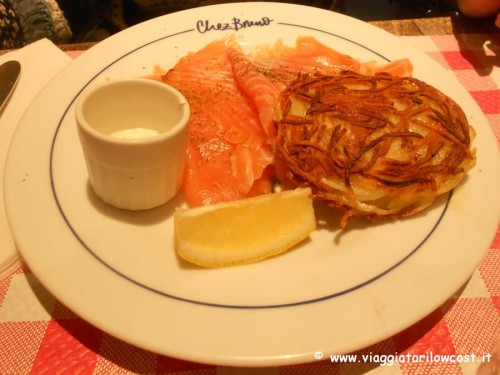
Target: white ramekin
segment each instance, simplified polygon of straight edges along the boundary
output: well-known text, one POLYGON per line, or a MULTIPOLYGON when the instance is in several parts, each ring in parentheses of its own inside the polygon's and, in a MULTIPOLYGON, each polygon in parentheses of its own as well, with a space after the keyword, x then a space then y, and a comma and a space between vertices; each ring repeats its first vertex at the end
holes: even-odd
POLYGON ((133 210, 142 210, 160 206, 175 196, 180 190, 184 168, 188 136, 188 125, 190 114, 190 107, 184 96, 171 86, 161 82, 144 78, 112 80, 90 86, 77 98, 75 113, 79 136, 86 162, 90 183, 96 194, 106 202, 118 208, 133 210), (151 137, 121 138, 114 135, 121 130, 143 128, 159 133, 151 137))

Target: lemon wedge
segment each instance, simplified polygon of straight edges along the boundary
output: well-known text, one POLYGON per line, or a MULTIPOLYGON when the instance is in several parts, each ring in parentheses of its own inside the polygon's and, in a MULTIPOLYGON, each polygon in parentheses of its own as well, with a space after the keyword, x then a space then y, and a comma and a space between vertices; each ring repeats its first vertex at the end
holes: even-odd
POLYGON ((311 192, 310 188, 299 188, 292 190, 258 196, 243 200, 227 202, 206 206, 177 210, 174 215, 175 248, 178 256, 187 261, 200 266, 213 268, 240 265, 256 262, 282 253, 309 236, 316 227, 316 223, 311 192))

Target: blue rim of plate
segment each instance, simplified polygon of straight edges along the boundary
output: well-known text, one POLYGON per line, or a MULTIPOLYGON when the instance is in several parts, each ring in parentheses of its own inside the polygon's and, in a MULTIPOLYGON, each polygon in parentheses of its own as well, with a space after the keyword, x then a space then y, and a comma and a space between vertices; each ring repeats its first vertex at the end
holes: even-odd
MULTIPOLYGON (((380 279, 397 268, 404 263, 416 253, 427 241, 433 234, 442 221, 446 213, 453 194, 453 190, 449 192, 446 201, 438 218, 430 230, 418 244, 395 263, 376 275, 353 286, 340 291, 315 298, 286 303, 258 305, 236 305, 210 302, 187 298, 173 294, 164 292, 140 282, 118 270, 99 256, 96 251, 89 247, 69 220, 59 200, 53 176, 53 164, 55 144, 61 127, 72 105, 83 90, 96 78, 117 62, 141 49, 158 42, 171 38, 195 31, 195 29, 188 29, 183 31, 170 34, 143 44, 120 56, 94 75, 78 92, 65 109, 59 121, 52 140, 50 154, 50 176, 51 188, 55 202, 62 217, 69 229, 84 249, 98 261, 112 272, 126 281, 131 283, 145 290, 162 296, 171 299, 194 304, 220 308, 241 309, 264 309, 283 308, 301 305, 311 304, 336 298, 356 291, 380 279)), ((301 25, 282 22, 277 22, 278 25, 300 28, 322 33, 344 40, 360 47, 378 56, 388 62, 392 61, 386 57, 362 44, 334 33, 312 27, 301 25)))

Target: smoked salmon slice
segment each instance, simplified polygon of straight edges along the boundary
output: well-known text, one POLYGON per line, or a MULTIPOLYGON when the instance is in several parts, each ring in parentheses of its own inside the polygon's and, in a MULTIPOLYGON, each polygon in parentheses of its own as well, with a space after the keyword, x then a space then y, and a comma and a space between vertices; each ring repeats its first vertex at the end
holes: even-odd
POLYGON ((273 46, 257 48, 254 54, 254 60, 263 66, 267 66, 267 70, 272 71, 276 74, 276 77, 281 77, 281 80, 288 81, 296 78, 298 73, 325 73, 335 74, 347 70, 358 71, 361 65, 359 61, 349 56, 324 45, 314 38, 309 36, 301 36, 296 39, 295 46, 291 47, 284 44, 282 40, 278 40, 273 46))
POLYGON ((277 134, 275 123, 275 108, 277 104, 280 93, 283 91, 284 87, 277 82, 272 80, 264 71, 260 69, 238 48, 230 47, 227 53, 231 63, 236 83, 241 89, 253 102, 258 112, 259 120, 264 131, 269 138, 274 138, 277 134))
POLYGON ((273 77, 282 84, 287 85, 296 78, 298 73, 318 74, 338 74, 347 70, 362 74, 371 75, 380 72, 384 72, 399 76, 411 76, 413 71, 412 63, 407 59, 401 59, 386 63, 378 63, 374 61, 360 61, 350 56, 337 51, 321 43, 313 37, 307 36, 301 36, 296 39, 295 47, 291 47, 283 44, 282 40, 278 40, 273 46, 264 46, 256 49, 251 58, 261 71, 273 77))
MULTIPOLYGON (((235 82, 230 62, 227 53, 227 45, 222 41, 216 41, 209 44, 197 53, 190 54, 181 59, 176 66, 165 74, 161 79, 176 88, 186 97, 191 107, 191 113, 186 168, 183 184, 183 191, 188 204, 192 206, 206 205, 224 201, 243 199, 250 193, 264 193, 251 188, 263 176, 265 169, 273 162, 273 154, 259 120, 258 114, 252 101, 240 91, 235 82)), ((271 185, 259 184, 259 187, 271 185)))

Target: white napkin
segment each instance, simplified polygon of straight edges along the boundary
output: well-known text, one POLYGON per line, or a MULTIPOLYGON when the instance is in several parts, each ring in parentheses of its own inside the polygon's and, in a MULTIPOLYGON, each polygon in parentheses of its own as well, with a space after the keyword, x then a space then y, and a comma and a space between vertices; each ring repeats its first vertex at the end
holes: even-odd
POLYGON ((20 120, 26 109, 41 89, 65 66, 72 60, 69 56, 47 39, 42 39, 18 50, 0 56, 0 64, 10 60, 18 60, 21 64, 21 73, 20 78, 7 106, 0 117, 0 280, 19 265, 18 254, 10 230, 5 210, 3 188, 4 168, 10 141, 20 120))

